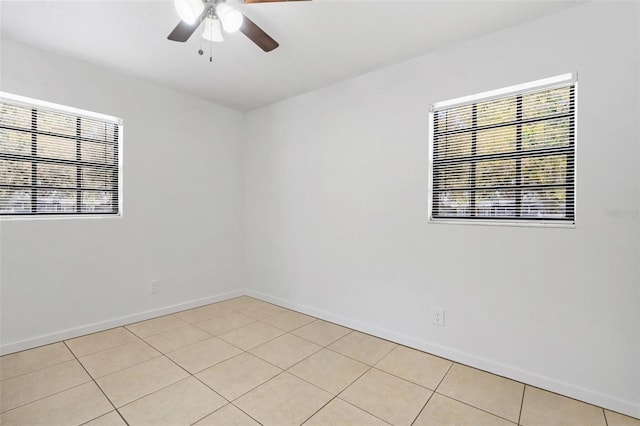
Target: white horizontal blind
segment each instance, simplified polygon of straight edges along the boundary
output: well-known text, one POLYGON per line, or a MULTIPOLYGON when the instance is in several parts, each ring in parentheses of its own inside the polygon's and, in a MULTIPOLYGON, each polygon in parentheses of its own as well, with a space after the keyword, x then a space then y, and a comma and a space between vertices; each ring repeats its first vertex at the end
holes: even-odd
POLYGON ((575 148, 576 82, 572 79, 562 84, 540 87, 531 84, 526 89, 498 97, 493 91, 490 97, 475 96, 472 102, 463 103, 445 102, 443 106, 434 105, 431 115, 432 134, 430 204, 431 220, 535 221, 575 223, 575 148))
POLYGON ((79 110, 4 93, 0 93, 0 217, 16 216, 65 215, 118 215, 120 211, 119 177, 121 128, 121 121, 116 118, 79 110))

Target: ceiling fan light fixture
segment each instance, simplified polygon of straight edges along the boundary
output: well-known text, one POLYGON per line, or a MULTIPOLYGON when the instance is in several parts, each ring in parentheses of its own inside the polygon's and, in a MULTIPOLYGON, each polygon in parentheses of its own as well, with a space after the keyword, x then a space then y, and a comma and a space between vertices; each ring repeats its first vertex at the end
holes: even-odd
POLYGON ((207 17, 203 22, 203 27, 202 38, 209 41, 216 42, 224 42, 221 26, 220 20, 217 18, 207 17))
POLYGON ((216 7, 216 13, 222 22, 222 26, 226 32, 231 33, 235 32, 239 30, 242 24, 243 20, 243 15, 238 10, 234 9, 225 3, 219 3, 216 7))
POLYGON ((204 10, 204 4, 202 0, 175 0, 174 3, 176 11, 181 19, 181 20, 190 25, 194 24, 201 15, 204 10))

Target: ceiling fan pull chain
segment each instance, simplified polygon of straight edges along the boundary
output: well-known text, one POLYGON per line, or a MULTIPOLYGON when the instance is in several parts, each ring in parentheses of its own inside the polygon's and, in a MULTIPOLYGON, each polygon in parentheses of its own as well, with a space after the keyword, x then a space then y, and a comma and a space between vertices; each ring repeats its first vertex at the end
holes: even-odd
POLYGON ((202 54, 204 53, 202 43, 203 45, 203 39, 200 39, 199 41, 200 45, 198 51, 197 51, 200 56, 204 55, 202 54))

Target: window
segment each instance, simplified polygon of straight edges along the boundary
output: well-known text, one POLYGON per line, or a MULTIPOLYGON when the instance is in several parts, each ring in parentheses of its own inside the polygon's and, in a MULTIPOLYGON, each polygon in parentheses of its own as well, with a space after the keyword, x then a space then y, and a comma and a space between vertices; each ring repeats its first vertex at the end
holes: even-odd
POLYGON ((122 121, 116 118, 0 92, 0 218, 15 217, 69 215, 121 215, 121 153, 122 121))
POLYGON ((575 221, 575 176, 576 96, 577 84, 576 73, 560 76, 472 96, 433 104, 430 113, 430 157, 429 220, 433 222, 452 222, 574 225, 575 221))

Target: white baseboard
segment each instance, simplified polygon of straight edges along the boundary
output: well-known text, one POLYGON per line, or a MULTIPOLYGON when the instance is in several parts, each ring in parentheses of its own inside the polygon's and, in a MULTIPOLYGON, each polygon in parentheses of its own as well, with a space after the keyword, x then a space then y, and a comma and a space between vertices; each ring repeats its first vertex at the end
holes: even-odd
POLYGON ((305 305, 289 300, 276 297, 247 288, 246 295, 297 311, 350 328, 388 340, 444 358, 530 385, 598 406, 633 417, 640 418, 640 402, 636 402, 618 399, 602 393, 576 386, 534 373, 522 370, 514 366, 505 364, 447 347, 431 343, 427 341, 404 335, 370 324, 305 305))
POLYGON ((0 355, 12 353, 89 334, 161 316, 200 306, 225 300, 244 295, 245 291, 241 289, 216 295, 138 313, 63 330, 52 333, 18 341, 0 344, 0 355))

